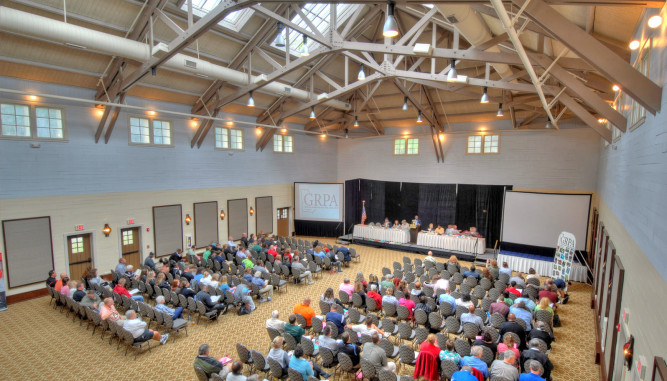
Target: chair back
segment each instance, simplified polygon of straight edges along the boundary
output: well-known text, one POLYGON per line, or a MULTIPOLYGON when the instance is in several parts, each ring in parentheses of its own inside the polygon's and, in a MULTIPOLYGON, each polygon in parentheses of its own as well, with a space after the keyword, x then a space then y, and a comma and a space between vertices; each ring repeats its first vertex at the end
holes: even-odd
POLYGON ((388 334, 392 335, 395 333, 396 329, 394 322, 394 321, 388 318, 384 318, 383 320, 382 318, 382 330, 388 334))
POLYGON ((485 362, 487 365, 487 367, 490 367, 492 362, 494 361, 494 358, 492 350, 489 347, 485 346, 481 346, 482 348, 482 353, 481 360, 485 362))
POLYGON ((198 381, 209 381, 209 378, 204 370, 200 368, 195 366, 194 369, 198 381))
POLYGON ((397 320, 408 320, 410 315, 410 312, 406 306, 402 305, 399 304, 396 308, 397 314, 397 320))
POLYGON ((273 328, 267 327, 267 332, 270 338, 271 343, 275 337, 280 336, 280 332, 277 330, 273 328))
POLYGON ((399 348, 400 363, 410 365, 414 365, 415 363, 415 354, 411 346, 405 345, 401 345, 399 348))
POLYGON ((466 313, 470 312, 469 311, 468 307, 457 305, 456 310, 456 318, 460 320, 462 314, 466 313))
POLYGON ((288 352, 293 350, 296 348, 297 344, 295 338, 291 335, 285 332, 282 336, 284 340, 284 350, 288 352))
POLYGON ((335 359, 332 351, 324 346, 320 346, 319 349, 319 353, 322 361, 321 362, 323 367, 327 368, 331 368, 334 364, 335 363, 335 359))
POLYGON ((428 317, 430 325, 432 329, 439 329, 442 325, 442 318, 440 314, 436 312, 431 312, 428 317))
POLYGON ((348 311, 348 319, 350 323, 357 324, 361 323, 361 315, 359 311, 355 308, 350 308, 348 311))
POLYGON ((296 320, 298 325, 305 329, 307 326, 307 321, 303 315, 297 313, 296 316, 296 320))
POLYGON ((464 323, 463 326, 463 337, 469 340, 470 341, 474 341, 479 332, 479 329, 475 324, 471 323, 464 323))
POLYGON ((415 331, 415 343, 416 345, 420 345, 422 343, 427 339, 429 332, 425 327, 418 327, 415 331))
POLYGON ((315 350, 313 342, 311 340, 304 336, 302 336, 300 344, 302 348, 305 355, 310 357, 314 355, 315 350))
POLYGON ((250 356, 250 351, 243 345, 239 343, 236 343, 236 348, 239 358, 240 361, 245 364, 249 364, 251 359, 250 356))
POLYGON ((289 381, 303 381, 303 377, 300 372, 292 368, 288 368, 288 377, 289 381))
POLYGON ((458 338, 455 341, 455 349, 458 354, 462 357, 466 356, 470 356, 471 347, 469 343, 465 340, 458 338))
POLYGON ((488 332, 491 336, 494 343, 498 342, 499 337, 499 333, 498 330, 490 326, 485 326, 482 331, 482 333, 484 333, 488 332))
MULTIPOLYGON (((271 358, 266 359, 269 365, 272 377, 277 379, 281 379, 283 374, 283 369, 279 363, 275 360, 271 358)), ((303 380, 302 377, 301 380, 303 380)))
POLYGON ((428 314, 422 309, 415 309, 414 314, 414 316, 416 324, 421 325, 425 325, 428 320, 428 314))
POLYGON ((412 340, 413 338, 413 331, 409 324, 408 324, 404 322, 400 322, 398 326, 399 335, 401 339, 406 340, 412 340))
POLYGON ((366 303, 367 311, 369 312, 373 312, 378 310, 378 307, 376 302, 375 299, 371 298, 372 297, 367 297, 366 299, 366 303))
POLYGON ((453 374, 454 373, 458 371, 459 369, 458 365, 453 361, 449 359, 443 359, 440 364, 441 374, 445 379, 451 379, 453 374))
POLYGON ((451 315, 454 314, 454 309, 450 303, 445 301, 444 301, 439 303, 440 312, 442 316, 446 317, 451 315))
POLYGON ((340 301, 344 304, 350 304, 350 297, 348 293, 347 295, 347 292, 340 290, 339 293, 339 297, 340 301))
MULTIPOLYGON (((373 365, 368 361, 362 357, 360 361, 361 366, 361 370, 363 374, 364 379, 368 378, 369 379, 370 379, 377 376, 375 366, 373 365)), ((401 362, 402 360, 402 355, 401 357, 401 362)))
POLYGON ((353 363, 350 357, 346 354, 341 352, 337 356, 340 367, 344 372, 349 372, 353 371, 353 363))
POLYGON ((500 329, 501 326, 506 320, 504 316, 497 312, 494 312, 490 317, 491 326, 492 326, 497 329, 500 329))
POLYGON ((385 316, 390 317, 395 317, 397 313, 397 309, 395 304, 388 302, 383 302, 382 305, 385 316))
POLYGON ((363 298, 358 293, 354 293, 352 296, 352 305, 357 308, 363 307, 364 301, 363 303, 363 298))

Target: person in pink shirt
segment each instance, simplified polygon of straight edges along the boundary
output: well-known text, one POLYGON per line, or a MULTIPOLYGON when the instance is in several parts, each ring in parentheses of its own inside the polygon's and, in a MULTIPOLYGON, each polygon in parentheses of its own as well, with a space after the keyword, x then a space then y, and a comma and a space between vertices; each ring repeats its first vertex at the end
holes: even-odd
POLYGON ((117 321, 121 318, 116 309, 115 308, 114 303, 112 298, 109 297, 104 299, 104 303, 100 309, 100 317, 104 320, 109 319, 113 321, 117 321))
POLYGON ((519 360, 520 356, 520 353, 517 347, 519 343, 514 342, 514 337, 511 335, 507 334, 504 339, 502 343, 499 343, 497 347, 498 353, 503 353, 508 350, 512 350, 515 354, 515 362, 519 360))
POLYGON ((404 297, 399 300, 399 304, 404 306, 408 309, 409 313, 409 318, 412 319, 413 314, 415 307, 415 302, 411 300, 409 291, 404 294, 404 297))
POLYGON ((349 278, 345 278, 343 283, 340 285, 339 290, 339 291, 343 291, 347 293, 350 297, 351 299, 353 292, 354 294, 354 285, 351 284, 349 278))

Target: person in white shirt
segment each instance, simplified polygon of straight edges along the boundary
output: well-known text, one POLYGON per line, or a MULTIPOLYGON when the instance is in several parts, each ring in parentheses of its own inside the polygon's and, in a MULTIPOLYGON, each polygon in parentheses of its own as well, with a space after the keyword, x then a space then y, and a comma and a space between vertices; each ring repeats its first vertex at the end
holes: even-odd
POLYGON ((135 310, 128 310, 126 313, 126 320, 124 321, 123 328, 132 334, 135 343, 147 341, 151 339, 158 341, 162 344, 164 344, 168 341, 169 334, 162 335, 158 332, 146 328, 147 323, 137 317, 135 310))
POLYGON ((456 299, 456 305, 458 306, 460 305, 465 307, 468 308, 471 306, 473 306, 473 304, 471 300, 470 295, 462 295, 462 297, 458 299, 456 299))
POLYGON ((406 220, 402 220, 401 229, 404 230, 408 231, 410 230, 410 226, 407 222, 406 220))
POLYGON ((449 288, 449 280, 439 277, 441 276, 435 275, 432 279, 432 283, 428 284, 424 284, 427 286, 432 288, 434 292, 434 294, 439 290, 448 290, 449 288))
POLYGON ((432 251, 428 251, 427 255, 428 256, 424 258, 424 264, 427 262, 431 262, 435 265, 437 262, 437 260, 433 257, 433 253, 432 251))
POLYGON ((231 236, 230 235, 228 243, 227 244, 230 248, 235 247, 237 247, 237 245, 234 241, 233 237, 231 236))
POLYGON ((281 335, 285 332, 284 330, 286 322, 279 319, 279 311, 275 309, 272 313, 272 317, 266 320, 266 328, 271 328, 277 330, 281 335))
POLYGON ((372 319, 368 319, 364 324, 348 325, 344 328, 349 328, 356 332, 361 333, 359 334, 371 336, 375 332, 385 337, 388 336, 373 323, 372 319))

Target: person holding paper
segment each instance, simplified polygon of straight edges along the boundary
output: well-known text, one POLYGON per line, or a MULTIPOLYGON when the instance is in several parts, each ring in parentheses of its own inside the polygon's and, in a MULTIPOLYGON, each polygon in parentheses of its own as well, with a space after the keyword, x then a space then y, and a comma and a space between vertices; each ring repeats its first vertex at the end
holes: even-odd
POLYGON ((142 295, 131 295, 134 293, 138 292, 138 290, 131 290, 134 292, 130 292, 125 288, 126 280, 125 278, 121 278, 120 280, 119 278, 118 284, 114 287, 113 292, 120 294, 118 295, 123 295, 134 300, 144 302, 144 299, 142 295))

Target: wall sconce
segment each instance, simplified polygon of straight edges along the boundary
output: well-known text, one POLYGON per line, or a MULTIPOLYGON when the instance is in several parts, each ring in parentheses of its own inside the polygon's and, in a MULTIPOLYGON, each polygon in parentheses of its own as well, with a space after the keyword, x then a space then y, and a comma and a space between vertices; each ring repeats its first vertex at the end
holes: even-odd
POLYGON ((254 210, 252 206, 251 206, 249 210, 249 213, 251 216, 254 215, 255 210, 254 210))
POLYGON ((104 233, 106 237, 110 237, 109 236, 112 230, 110 226, 107 224, 105 224, 102 231, 104 233))
POLYGON ((220 219, 223 220, 224 220, 224 219, 226 215, 223 209, 222 211, 221 209, 220 214, 220 219))
POLYGON ((191 217, 188 215, 190 214, 186 214, 185 221, 187 225, 189 225, 191 221, 191 217))
POLYGON ((624 352, 625 364, 628 370, 631 370, 631 368, 633 361, 633 356, 634 338, 632 334, 629 339, 624 345, 624 352))

